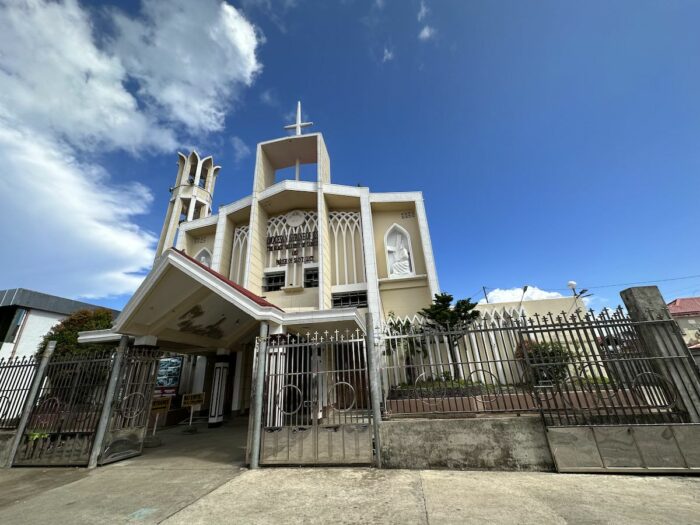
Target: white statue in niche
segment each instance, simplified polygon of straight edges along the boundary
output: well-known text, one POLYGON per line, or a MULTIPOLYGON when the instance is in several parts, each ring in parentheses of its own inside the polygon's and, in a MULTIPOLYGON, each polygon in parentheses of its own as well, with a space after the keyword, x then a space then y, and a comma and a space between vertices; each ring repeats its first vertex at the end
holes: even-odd
POLYGON ((388 233, 386 237, 386 244, 389 273, 389 277, 411 275, 413 271, 411 263, 410 244, 406 231, 395 225, 388 233))
POLYGON ((207 249, 202 249, 195 258, 198 261, 204 265, 208 267, 211 267, 212 260, 211 255, 207 249))

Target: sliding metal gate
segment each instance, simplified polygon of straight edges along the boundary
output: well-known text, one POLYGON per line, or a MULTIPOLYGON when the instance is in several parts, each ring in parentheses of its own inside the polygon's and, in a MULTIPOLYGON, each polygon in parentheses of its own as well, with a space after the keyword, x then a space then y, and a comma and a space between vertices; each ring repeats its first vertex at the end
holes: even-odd
POLYGON ((552 454, 559 472, 579 472, 700 473, 700 381, 697 367, 687 349, 677 343, 675 321, 668 319, 648 321, 632 321, 619 309, 616 313, 604 312, 600 315, 572 316, 523 325, 521 347, 529 366, 535 397, 540 406, 552 454), (653 329, 656 338, 653 346, 640 335, 653 329))
POLYGON ((156 350, 133 348, 125 351, 120 366, 116 366, 119 354, 112 349, 84 354, 52 356, 36 396, 28 405, 30 414, 13 461, 13 466, 87 466, 93 447, 100 447, 99 463, 104 464, 141 454, 154 390, 160 352, 156 350), (110 417, 103 443, 95 443, 97 428, 105 403, 109 403, 110 417), (119 374, 113 399, 106 399, 110 377, 115 372, 119 374))
POLYGON ((356 332, 341 334, 336 332, 330 337, 271 336, 262 342, 266 343, 265 378, 263 400, 261 464, 370 464, 372 460, 372 429, 368 374, 365 343, 362 333, 356 332))

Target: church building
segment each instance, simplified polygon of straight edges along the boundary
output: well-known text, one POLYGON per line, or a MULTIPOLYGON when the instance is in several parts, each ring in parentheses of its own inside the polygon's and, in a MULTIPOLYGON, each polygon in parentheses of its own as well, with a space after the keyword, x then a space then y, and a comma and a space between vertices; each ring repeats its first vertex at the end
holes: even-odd
MULTIPOLYGON (((302 122, 299 103, 295 123, 287 127, 294 134, 257 144, 251 194, 221 207, 212 214, 213 193, 220 168, 211 156, 202 158, 197 152, 178 154, 178 169, 152 269, 116 320, 110 335, 131 335, 137 344, 157 345, 162 350, 185 355, 177 393, 207 391, 210 423, 220 421, 224 413, 246 410, 249 404, 254 342, 265 324, 265 334, 299 333, 310 334, 339 331, 366 332, 365 312, 371 312, 376 323, 392 313, 398 317, 411 317, 428 304, 439 289, 424 202, 421 192, 372 193, 369 188, 332 183, 330 157, 322 133, 301 133, 310 123, 302 122)), ((94 332, 81 335, 83 341, 107 340, 110 334, 94 332)))

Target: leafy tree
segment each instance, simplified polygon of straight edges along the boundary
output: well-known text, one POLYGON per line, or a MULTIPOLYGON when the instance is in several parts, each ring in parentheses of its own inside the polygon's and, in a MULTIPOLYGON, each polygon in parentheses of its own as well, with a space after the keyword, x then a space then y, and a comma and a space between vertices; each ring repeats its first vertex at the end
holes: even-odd
POLYGON ((425 320, 426 327, 445 333, 453 363, 453 378, 459 378, 460 364, 461 360, 455 344, 464 335, 458 332, 480 317, 478 312, 473 309, 478 305, 469 299, 461 299, 452 304, 454 299, 452 295, 444 292, 435 295, 432 304, 428 307, 422 309, 419 313, 425 320))
POLYGON ((84 331, 107 329, 111 328, 113 320, 113 312, 102 307, 94 310, 82 309, 75 312, 52 328, 42 339, 37 349, 37 357, 40 357, 49 341, 56 341, 56 348, 53 355, 76 354, 83 354, 103 350, 111 344, 78 344, 78 333, 84 331))
MULTIPOLYGON (((108 329, 112 326, 113 316, 112 311, 102 308, 93 310, 83 309, 75 312, 52 328, 43 338, 37 349, 37 357, 40 357, 49 341, 57 341, 53 356, 74 355, 88 355, 98 353, 114 346, 113 343, 91 344, 78 344, 78 332, 93 330, 108 329)), ((86 366, 79 364, 75 366, 49 366, 47 373, 47 378, 52 388, 44 394, 47 399, 55 399, 62 403, 87 404, 91 402, 96 385, 103 384, 109 373, 109 366, 89 366, 89 357, 86 366)))

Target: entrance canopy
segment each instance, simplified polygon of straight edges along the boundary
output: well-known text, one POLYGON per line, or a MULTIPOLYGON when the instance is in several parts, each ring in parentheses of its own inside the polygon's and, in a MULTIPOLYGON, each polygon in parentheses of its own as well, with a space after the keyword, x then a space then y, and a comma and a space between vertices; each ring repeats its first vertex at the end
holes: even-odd
POLYGON ((331 329, 364 330, 364 323, 355 308, 302 312, 286 312, 178 250, 170 249, 158 258, 151 271, 129 301, 109 331, 80 333, 80 342, 105 341, 118 335, 141 337, 156 337, 158 346, 178 351, 199 348, 230 348, 238 342, 257 334, 259 321, 268 321, 272 331, 287 329, 291 332, 320 332, 331 329))

